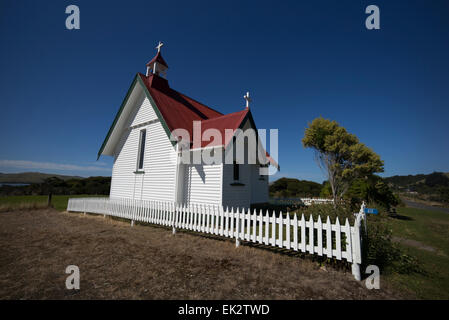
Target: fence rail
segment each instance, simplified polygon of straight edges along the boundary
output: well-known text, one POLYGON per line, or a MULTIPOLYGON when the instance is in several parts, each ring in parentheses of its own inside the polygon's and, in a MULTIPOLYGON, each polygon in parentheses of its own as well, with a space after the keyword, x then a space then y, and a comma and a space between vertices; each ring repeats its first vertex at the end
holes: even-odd
POLYGON ((311 215, 308 219, 303 215, 278 214, 253 210, 252 214, 248 209, 230 209, 212 205, 199 205, 181 206, 171 202, 136 200, 128 199, 92 198, 70 198, 68 204, 67 211, 102 214, 131 220, 131 224, 137 221, 171 227, 174 234, 177 228, 222 236, 236 239, 236 245, 239 245, 241 240, 276 247, 344 260, 352 263, 352 272, 356 279, 360 281, 361 248, 360 225, 364 217, 363 210, 364 204, 356 218, 354 226, 351 226, 347 218, 342 225, 338 218, 332 224, 328 216, 324 223, 320 217, 315 221, 311 215))

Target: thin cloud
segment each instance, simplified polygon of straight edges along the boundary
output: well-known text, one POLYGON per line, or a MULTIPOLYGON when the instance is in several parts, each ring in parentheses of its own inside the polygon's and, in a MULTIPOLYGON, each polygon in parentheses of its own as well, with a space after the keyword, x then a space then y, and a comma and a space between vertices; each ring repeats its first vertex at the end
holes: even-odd
POLYGON ((21 160, 0 160, 0 167, 6 167, 26 169, 43 169, 50 170, 73 171, 110 171, 111 168, 95 166, 84 166, 68 164, 64 164, 47 162, 41 162, 21 160))

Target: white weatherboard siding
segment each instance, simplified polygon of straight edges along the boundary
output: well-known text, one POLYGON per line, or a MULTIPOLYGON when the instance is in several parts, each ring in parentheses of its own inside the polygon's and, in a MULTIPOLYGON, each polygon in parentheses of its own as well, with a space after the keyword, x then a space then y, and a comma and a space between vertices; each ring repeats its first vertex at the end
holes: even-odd
POLYGON ((110 197, 113 198, 133 198, 135 173, 133 173, 136 169, 139 134, 139 130, 129 130, 124 133, 117 147, 117 153, 114 159, 114 163, 112 173, 110 197))
POLYGON ((116 149, 112 177, 110 198, 125 198, 149 200, 174 201, 175 193, 176 155, 175 150, 167 136, 153 109, 149 100, 142 97, 135 111, 131 113, 127 123, 127 128, 133 125, 133 129, 128 129, 123 135, 116 149), (140 129, 147 129, 144 162, 144 173, 140 174, 134 173, 136 170, 140 129), (152 120, 151 124, 141 125, 147 123, 152 120))
POLYGON ((176 152, 160 122, 156 122, 147 126, 147 145, 145 151, 144 170, 146 174, 142 174, 144 179, 143 200, 175 201, 175 188, 176 166, 176 152))
POLYGON ((140 106, 139 108, 135 108, 135 111, 131 113, 131 126, 135 126, 149 121, 158 119, 156 114, 149 100, 145 95, 143 100, 143 101, 140 102, 140 106))
POLYGON ((223 206, 234 207, 250 207, 250 201, 251 196, 250 183, 251 176, 250 165, 246 164, 241 164, 239 168, 239 174, 240 178, 238 182, 244 184, 244 186, 234 186, 230 185, 235 182, 237 182, 233 180, 233 164, 223 164, 223 185, 222 190, 223 202, 223 206))
POLYGON ((190 164, 188 165, 182 165, 183 169, 179 171, 182 172, 184 177, 182 194, 183 204, 206 204, 221 205, 222 197, 221 183, 222 181, 222 164, 204 165, 205 164, 198 165, 190 164))

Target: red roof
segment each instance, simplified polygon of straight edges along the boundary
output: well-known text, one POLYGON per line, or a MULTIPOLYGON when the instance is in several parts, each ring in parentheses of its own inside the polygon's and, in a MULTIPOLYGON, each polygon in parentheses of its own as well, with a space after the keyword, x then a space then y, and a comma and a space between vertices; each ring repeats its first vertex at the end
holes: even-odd
POLYGON ((158 52, 154 58, 149 62, 148 62, 146 66, 150 66, 152 63, 156 61, 157 62, 163 65, 168 68, 168 66, 164 59, 163 58, 160 52, 158 52))
MULTIPOLYGON (((241 123, 247 115, 250 110, 246 109, 245 110, 224 115, 217 117, 201 121, 201 132, 203 133, 208 129, 215 129, 219 131, 222 138, 222 141, 215 141, 211 138, 212 141, 201 141, 201 147, 212 146, 216 146, 223 145, 227 146, 233 136, 233 132, 240 127, 241 123), (226 135, 226 129, 232 129, 232 135, 226 135)), ((192 148, 196 148, 195 144, 192 148)))
MULTIPOLYGON (((188 131, 190 136, 190 143, 193 148, 199 148, 193 142, 193 133, 194 121, 201 121, 201 138, 207 129, 216 129, 220 132, 221 136, 224 141, 215 141, 211 138, 212 141, 201 141, 201 147, 222 145, 227 146, 234 134, 226 136, 226 129, 237 130, 250 112, 248 109, 224 115, 221 113, 169 87, 167 80, 157 75, 151 74, 148 77, 139 72, 138 75, 142 80, 155 102, 157 107, 169 129, 172 133, 176 129, 184 129, 188 131)), ((273 159, 267 153, 268 158, 271 163, 273 159)))
POLYGON ((191 140, 193 137, 193 121, 201 121, 219 117, 223 114, 200 103, 195 100, 180 93, 170 88, 167 80, 157 75, 152 74, 148 76, 139 73, 151 96, 154 100, 158 108, 170 131, 181 128, 188 130, 191 140))

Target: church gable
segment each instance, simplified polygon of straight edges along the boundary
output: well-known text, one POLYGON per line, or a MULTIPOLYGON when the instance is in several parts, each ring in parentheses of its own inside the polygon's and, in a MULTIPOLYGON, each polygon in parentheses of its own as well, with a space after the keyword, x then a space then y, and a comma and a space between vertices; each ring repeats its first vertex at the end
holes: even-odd
POLYGON ((150 100, 144 95, 143 94, 141 99, 140 99, 138 104, 134 107, 134 111, 131 115, 130 121, 130 127, 134 127, 142 124, 148 122, 158 120, 158 116, 154 110, 154 108, 151 104, 150 100))

